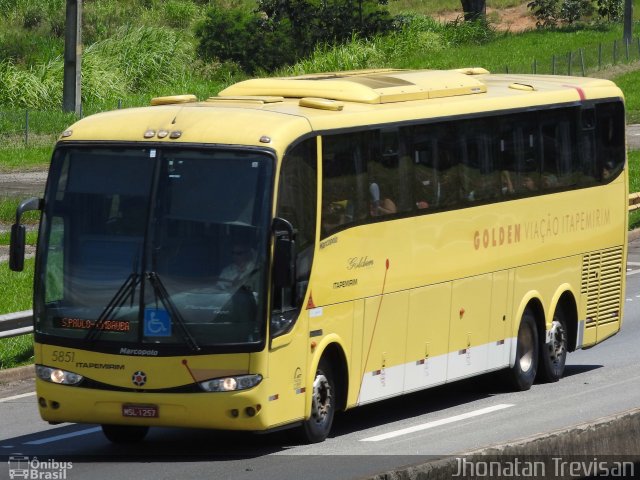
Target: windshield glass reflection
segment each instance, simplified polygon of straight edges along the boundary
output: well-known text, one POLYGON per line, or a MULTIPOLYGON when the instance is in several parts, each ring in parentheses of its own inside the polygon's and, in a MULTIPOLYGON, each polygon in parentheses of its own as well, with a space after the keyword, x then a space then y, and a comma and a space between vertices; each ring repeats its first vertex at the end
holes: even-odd
POLYGON ((89 341, 145 343, 181 345, 195 351, 207 346, 256 343, 264 337, 266 262, 270 197, 271 159, 262 153, 232 151, 78 148, 59 150, 53 161, 51 178, 47 193, 40 260, 41 274, 36 289, 37 330, 42 333, 89 341))

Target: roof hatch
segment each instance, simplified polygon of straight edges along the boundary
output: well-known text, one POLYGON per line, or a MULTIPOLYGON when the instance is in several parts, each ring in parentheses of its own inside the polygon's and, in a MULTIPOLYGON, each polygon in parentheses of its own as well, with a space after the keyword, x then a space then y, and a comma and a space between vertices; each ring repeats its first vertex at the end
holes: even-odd
POLYGON ((249 80, 237 83, 221 91, 218 98, 245 96, 278 96, 290 98, 302 98, 306 97, 371 104, 388 103, 483 93, 487 91, 486 85, 473 76, 457 71, 414 71, 385 71, 343 72, 325 74, 318 74, 287 78, 266 78, 249 80))

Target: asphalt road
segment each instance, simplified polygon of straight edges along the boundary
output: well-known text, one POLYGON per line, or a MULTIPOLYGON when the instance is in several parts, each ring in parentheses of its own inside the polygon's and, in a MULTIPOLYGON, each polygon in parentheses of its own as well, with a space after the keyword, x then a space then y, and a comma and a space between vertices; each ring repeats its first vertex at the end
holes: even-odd
MULTIPOLYGON (((630 244, 624 324, 619 334, 592 349, 569 354, 565 377, 559 383, 534 385, 529 392, 510 393, 497 375, 487 375, 353 410, 337 416, 332 437, 322 444, 298 446, 286 432, 263 435, 182 429, 152 429, 145 443, 133 446, 111 445, 95 425, 48 425, 38 418, 32 381, 5 386, 0 391, 0 479, 9 477, 10 457, 69 460, 73 467, 66 471, 66 479, 99 479, 128 478, 161 480, 201 478, 258 480, 299 478, 312 479, 336 479, 361 478, 401 466, 422 463, 440 456, 451 455, 567 427, 640 406, 640 351, 637 340, 640 333, 640 238, 630 244)), ((598 451, 594 455, 613 454, 617 452, 598 451)))

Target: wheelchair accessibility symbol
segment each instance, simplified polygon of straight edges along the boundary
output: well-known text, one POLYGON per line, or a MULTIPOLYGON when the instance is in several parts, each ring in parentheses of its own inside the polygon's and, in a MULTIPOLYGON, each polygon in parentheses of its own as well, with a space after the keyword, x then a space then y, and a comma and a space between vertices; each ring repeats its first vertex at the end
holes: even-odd
POLYGON ((150 337, 169 337, 172 335, 170 318, 168 313, 166 310, 158 309, 153 309, 147 308, 144 313, 144 335, 150 337))

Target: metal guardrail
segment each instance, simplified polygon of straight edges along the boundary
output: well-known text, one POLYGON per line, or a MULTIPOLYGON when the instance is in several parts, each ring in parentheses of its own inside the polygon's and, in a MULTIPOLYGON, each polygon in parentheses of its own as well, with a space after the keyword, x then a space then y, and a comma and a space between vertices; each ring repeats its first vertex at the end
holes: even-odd
MULTIPOLYGON (((31 333, 33 332, 32 319, 32 310, 17 312, 8 314, 0 315, 0 338, 6 338, 31 333)), ((628 206, 629 212, 640 209, 640 192, 629 194, 629 208, 628 206)))
POLYGON ((33 316, 32 310, 24 311, 0 315, 0 338, 7 338, 21 335, 31 333, 33 332, 32 320, 33 316))

